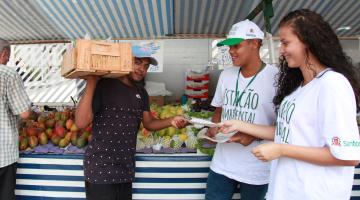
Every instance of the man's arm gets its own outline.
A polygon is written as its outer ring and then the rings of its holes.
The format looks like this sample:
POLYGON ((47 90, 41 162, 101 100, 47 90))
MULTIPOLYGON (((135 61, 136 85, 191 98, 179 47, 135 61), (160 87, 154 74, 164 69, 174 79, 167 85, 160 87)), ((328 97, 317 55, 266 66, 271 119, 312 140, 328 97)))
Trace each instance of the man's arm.
POLYGON ((280 157, 287 157, 299 160, 318 165, 329 166, 355 166, 359 164, 359 160, 341 160, 333 156, 329 148, 327 147, 307 147, 294 145, 273 143, 266 143, 253 148, 252 152, 257 158, 263 161, 270 161, 276 159, 280 157))
POLYGON ((17 72, 14 72, 14 74, 8 77, 8 81, 6 82, 7 88, 7 94, 8 104, 11 110, 14 115, 19 115, 21 119, 26 119, 30 116, 31 112, 30 107, 31 103, 27 94, 25 90, 24 84, 20 76, 17 72))
POLYGON ((75 114, 75 122, 76 126, 80 128, 84 128, 86 127, 92 122, 93 118, 92 102, 95 91, 96 86, 99 79, 99 77, 94 76, 90 76, 86 78, 87 82, 85 90, 85 91, 76 109, 75 114))
MULTIPOLYGON (((216 108, 213 114, 211 121, 215 123, 217 123, 221 122, 222 107, 216 107, 216 108)), ((212 127, 210 128, 209 128, 206 134, 206 135, 210 137, 214 137, 218 132, 219 128, 217 127, 212 127)))
POLYGON ((157 119, 153 117, 149 111, 144 111, 143 114, 143 119, 142 121, 144 126, 147 130, 154 131, 163 129, 168 127, 173 126, 176 128, 184 128, 188 123, 188 122, 185 118, 181 116, 177 116, 164 119, 157 119))
POLYGON ((31 110, 30 109, 26 111, 19 114, 20 118, 25 119, 29 118, 30 114, 31 114, 31 110))

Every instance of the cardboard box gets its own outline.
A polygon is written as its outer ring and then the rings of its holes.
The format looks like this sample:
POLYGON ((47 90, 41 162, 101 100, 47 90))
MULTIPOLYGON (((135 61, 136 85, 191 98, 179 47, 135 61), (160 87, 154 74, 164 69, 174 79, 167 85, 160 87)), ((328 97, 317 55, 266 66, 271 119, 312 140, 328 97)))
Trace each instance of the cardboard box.
POLYGON ((149 96, 149 103, 152 104, 156 104, 160 106, 163 106, 165 102, 164 100, 164 96, 149 96))

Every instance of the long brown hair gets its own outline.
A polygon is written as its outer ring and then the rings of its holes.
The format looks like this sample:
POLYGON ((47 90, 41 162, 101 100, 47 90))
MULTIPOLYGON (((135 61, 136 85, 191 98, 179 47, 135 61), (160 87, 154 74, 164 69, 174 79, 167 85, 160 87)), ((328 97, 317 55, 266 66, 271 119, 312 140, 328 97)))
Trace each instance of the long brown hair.
MULTIPOLYGON (((295 35, 308 47, 307 51, 314 55, 321 63, 327 67, 331 67, 333 70, 342 74, 348 79, 353 89, 356 99, 357 106, 359 105, 360 95, 359 71, 353 65, 350 57, 345 54, 340 44, 338 37, 327 22, 323 19, 321 15, 307 9, 303 9, 299 10, 296 10, 289 13, 281 20, 280 27, 287 26, 291 27, 295 35)), ((277 109, 280 105, 282 100, 288 95, 292 93, 295 89, 299 87, 303 80, 302 74, 299 68, 289 68, 285 59, 281 55, 280 60, 280 71, 278 75, 277 87, 278 87, 277 93, 273 101, 277 109)))

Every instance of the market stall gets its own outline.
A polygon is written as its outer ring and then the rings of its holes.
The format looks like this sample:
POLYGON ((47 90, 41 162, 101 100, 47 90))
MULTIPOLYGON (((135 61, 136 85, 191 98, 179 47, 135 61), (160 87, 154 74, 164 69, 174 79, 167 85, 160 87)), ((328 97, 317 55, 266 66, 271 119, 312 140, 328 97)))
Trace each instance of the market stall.
MULTIPOLYGON (((63 54, 69 47, 69 42, 81 38, 87 33, 93 38, 100 39, 113 38, 115 42, 130 41, 136 43, 144 42, 158 54, 158 59, 164 61, 159 68, 151 68, 150 71, 159 73, 148 74, 150 78, 164 82, 174 95, 167 100, 180 102, 180 96, 185 93, 191 97, 207 99, 217 81, 211 81, 214 71, 201 78, 203 82, 186 77, 187 70, 191 68, 201 69, 208 66, 218 69, 219 65, 230 58, 225 56, 221 62, 213 55, 214 49, 213 40, 223 37, 233 23, 251 16, 258 25, 265 27, 270 32, 278 27, 268 27, 272 11, 269 6, 265 15, 258 15, 259 9, 250 15, 248 13, 262 3, 274 4, 274 13, 283 13, 303 7, 311 8, 325 15, 326 20, 338 19, 334 28, 341 28, 341 24, 349 24, 353 27, 348 33, 342 29, 337 30, 339 36, 353 37, 359 34, 359 24, 353 19, 358 18, 359 1, 341 1, 331 0, 325 5, 323 1, 314 2, 305 0, 290 2, 277 0, 271 1, 266 0, 246 1, 231 0, 223 1, 214 0, 206 1, 170 0, 148 1, 143 4, 139 1, 126 0, 112 1, 66 1, 5 1, 0 4, 0 14, 4 20, 0 22, 4 29, 0 31, 0 37, 17 44, 32 43, 28 45, 13 45, 9 65, 14 66, 23 79, 28 94, 38 112, 49 113, 42 110, 45 105, 62 111, 66 108, 75 106, 85 86, 84 81, 61 78, 60 67, 63 54)), ((169 129, 153 133, 140 129, 137 148, 135 181, 133 185, 134 199, 140 200, 151 199, 204 199, 207 177, 213 148, 197 144, 197 136, 191 128, 179 132, 169 129)), ((77 138, 72 140, 72 134, 60 130, 58 134, 63 137, 54 139, 46 133, 39 132, 36 136, 22 143, 20 138, 20 146, 24 144, 20 157, 17 175, 16 199, 37 200, 85 199, 84 178, 82 161, 84 150, 91 134, 78 133, 77 138), (61 142, 66 136, 70 140, 61 142), (81 137, 81 142, 77 141, 81 137)), ((355 170, 352 200, 360 199, 360 166, 355 170)), ((268 48, 264 51, 269 62, 276 62, 274 53, 275 47, 271 34, 268 34, 268 48)), ((170 105, 166 108, 153 107, 157 117, 161 118, 161 112, 169 107, 169 112, 184 112, 171 109, 175 105, 170 105)), ((153 101, 163 105, 166 93, 152 97, 153 101)), ((272 22, 277 25, 282 15, 278 15, 272 22)), ((234 199, 239 199, 239 194, 235 193, 234 199)), ((204 110, 199 106, 198 111, 204 110)), ((169 115, 165 112, 164 117, 169 115)), ((67 129, 71 131, 71 126, 67 129)))
MULTIPOLYGON (((38 114, 35 121, 31 119, 23 123, 19 140, 21 152, 17 173, 16 190, 17 199, 49 200, 54 199, 85 199, 83 163, 83 155, 87 141, 91 141, 91 130, 87 128, 80 130, 74 126, 72 114, 73 110, 65 108, 65 110, 57 112, 52 111, 38 114), (42 120, 47 128, 43 133, 42 120), (63 128, 61 124, 63 119, 66 119, 63 128), (47 138, 50 133, 51 138, 47 138)), ((202 127, 189 126, 185 131, 169 129, 165 129, 155 132, 150 132, 143 128, 138 131, 136 163, 135 178, 133 185, 133 199, 143 200, 148 199, 175 199, 179 200, 204 199, 207 179, 213 146, 205 144, 203 139, 196 137, 195 145, 192 137, 200 135, 202 127)), ((183 112, 181 107, 171 105, 159 106, 152 104, 151 111, 155 117, 166 117, 171 116, 173 112, 183 112)), ((360 165, 355 170, 352 200, 360 199, 360 165)), ((204 111, 200 112, 187 112, 188 115, 206 118, 210 116, 211 112, 204 111)), ((240 199, 237 192, 232 199, 240 199)), ((357 121, 360 123, 360 116, 357 121)))

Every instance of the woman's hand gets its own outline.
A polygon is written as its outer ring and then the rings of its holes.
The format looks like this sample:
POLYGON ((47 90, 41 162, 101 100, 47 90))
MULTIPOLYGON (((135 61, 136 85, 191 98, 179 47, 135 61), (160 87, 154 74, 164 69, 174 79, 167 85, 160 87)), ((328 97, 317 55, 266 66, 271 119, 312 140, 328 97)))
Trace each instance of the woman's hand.
POLYGON ((265 162, 273 160, 283 156, 282 149, 282 144, 279 144, 271 142, 272 143, 268 143, 262 144, 254 148, 253 148, 252 152, 258 159, 263 161, 265 162))
POLYGON ((235 131, 239 131, 239 130, 241 126, 241 121, 237 120, 228 120, 230 121, 225 121, 219 124, 220 126, 219 132, 226 133, 234 132, 235 131))

